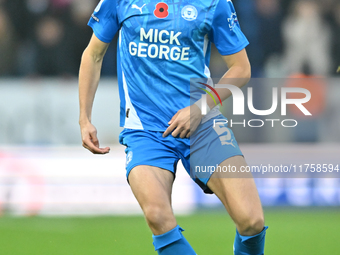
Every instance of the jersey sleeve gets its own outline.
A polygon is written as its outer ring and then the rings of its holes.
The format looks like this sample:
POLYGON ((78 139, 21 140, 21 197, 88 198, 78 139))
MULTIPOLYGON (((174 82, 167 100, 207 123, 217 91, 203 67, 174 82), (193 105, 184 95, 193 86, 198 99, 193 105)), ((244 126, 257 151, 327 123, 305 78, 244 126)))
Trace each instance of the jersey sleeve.
POLYGON ((235 9, 231 0, 220 0, 216 7, 209 36, 210 41, 214 43, 218 50, 221 55, 229 55, 234 54, 240 51, 246 47, 249 43, 247 39, 241 30, 237 17, 235 9))
POLYGON ((117 11, 117 5, 116 0, 101 0, 94 11, 88 23, 88 25, 92 28, 94 33, 98 39, 106 43, 110 43, 118 30, 120 26, 119 25, 117 11))

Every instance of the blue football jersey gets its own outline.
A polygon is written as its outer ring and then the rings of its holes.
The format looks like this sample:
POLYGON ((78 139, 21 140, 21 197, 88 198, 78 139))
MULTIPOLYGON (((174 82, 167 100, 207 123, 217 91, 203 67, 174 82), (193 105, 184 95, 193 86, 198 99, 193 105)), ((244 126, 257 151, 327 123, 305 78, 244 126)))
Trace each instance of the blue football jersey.
MULTIPOLYGON (((209 64, 211 43, 215 44, 221 55, 230 55, 238 52, 248 45, 248 41, 241 31, 233 4, 230 0, 166 0, 162 1, 152 0, 101 0, 91 17, 88 25, 92 27, 95 35, 102 41, 108 43, 112 40, 115 34, 119 31, 117 60, 119 89, 121 104, 120 122, 123 127, 133 129, 142 129, 156 131, 163 131, 168 127, 168 123, 177 111, 190 105, 190 78, 210 78, 209 64)), ((206 117, 210 118, 220 114, 216 106, 206 117)))

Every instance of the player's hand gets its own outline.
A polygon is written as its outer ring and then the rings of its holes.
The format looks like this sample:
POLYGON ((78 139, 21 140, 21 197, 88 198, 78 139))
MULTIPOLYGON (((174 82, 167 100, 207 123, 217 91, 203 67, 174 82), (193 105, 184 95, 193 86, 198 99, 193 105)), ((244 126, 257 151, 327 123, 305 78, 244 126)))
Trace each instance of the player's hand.
POLYGON ((87 124, 80 124, 82 140, 82 144, 84 148, 88 149, 90 151, 95 154, 105 154, 109 153, 110 149, 109 147, 104 148, 100 148, 99 146, 99 142, 97 136, 97 131, 95 127, 89 122, 85 123, 87 124))
POLYGON ((170 125, 166 130, 163 135, 163 138, 167 136, 171 133, 173 137, 177 137, 178 136, 181 138, 189 138, 191 134, 195 131, 200 123, 202 118, 201 111, 198 106, 194 104, 178 111, 172 118, 168 123, 170 125))

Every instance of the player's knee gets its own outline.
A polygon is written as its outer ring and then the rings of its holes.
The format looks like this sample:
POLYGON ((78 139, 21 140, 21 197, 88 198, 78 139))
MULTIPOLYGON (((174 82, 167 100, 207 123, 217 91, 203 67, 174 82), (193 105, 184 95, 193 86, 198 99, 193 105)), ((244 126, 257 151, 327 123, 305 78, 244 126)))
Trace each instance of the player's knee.
POLYGON ((263 230, 264 226, 264 219, 263 215, 257 215, 259 216, 254 215, 245 220, 240 224, 238 226, 238 230, 241 235, 246 236, 251 236, 255 235, 259 233, 263 230))
POLYGON ((143 209, 146 220, 151 229, 160 229, 164 228, 164 224, 165 226, 170 219, 171 221, 172 216, 171 209, 170 211, 159 205, 150 205, 143 208, 143 209))

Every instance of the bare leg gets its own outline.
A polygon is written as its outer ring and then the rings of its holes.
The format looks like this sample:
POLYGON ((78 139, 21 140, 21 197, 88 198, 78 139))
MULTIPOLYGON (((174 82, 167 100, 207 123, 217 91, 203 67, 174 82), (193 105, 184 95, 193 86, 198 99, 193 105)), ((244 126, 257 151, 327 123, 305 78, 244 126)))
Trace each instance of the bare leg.
MULTIPOLYGON (((215 172, 207 183, 208 187, 214 192, 221 201, 227 210, 229 214, 235 223, 239 233, 244 236, 251 236, 260 233, 264 227, 264 219, 263 212, 256 186, 251 174, 243 173, 236 178, 234 172, 228 176, 226 173, 215 172)), ((242 166, 248 166, 242 156, 236 156, 226 160, 220 164, 221 167, 230 165, 235 166, 238 170, 242 166)))
POLYGON ((153 244, 159 255, 169 255, 178 254, 195 255, 196 253, 182 234, 183 229, 177 225, 171 206, 171 196, 172 186, 174 179, 174 175, 169 171, 160 168, 149 166, 136 166, 130 173, 129 178, 130 186, 144 213, 147 222, 153 234, 153 244))
POLYGON ((174 176, 171 172, 157 167, 142 165, 132 169, 129 175, 129 182, 132 190, 144 213, 147 222, 154 235, 160 235, 176 227, 177 225, 171 206, 171 195, 174 176))

